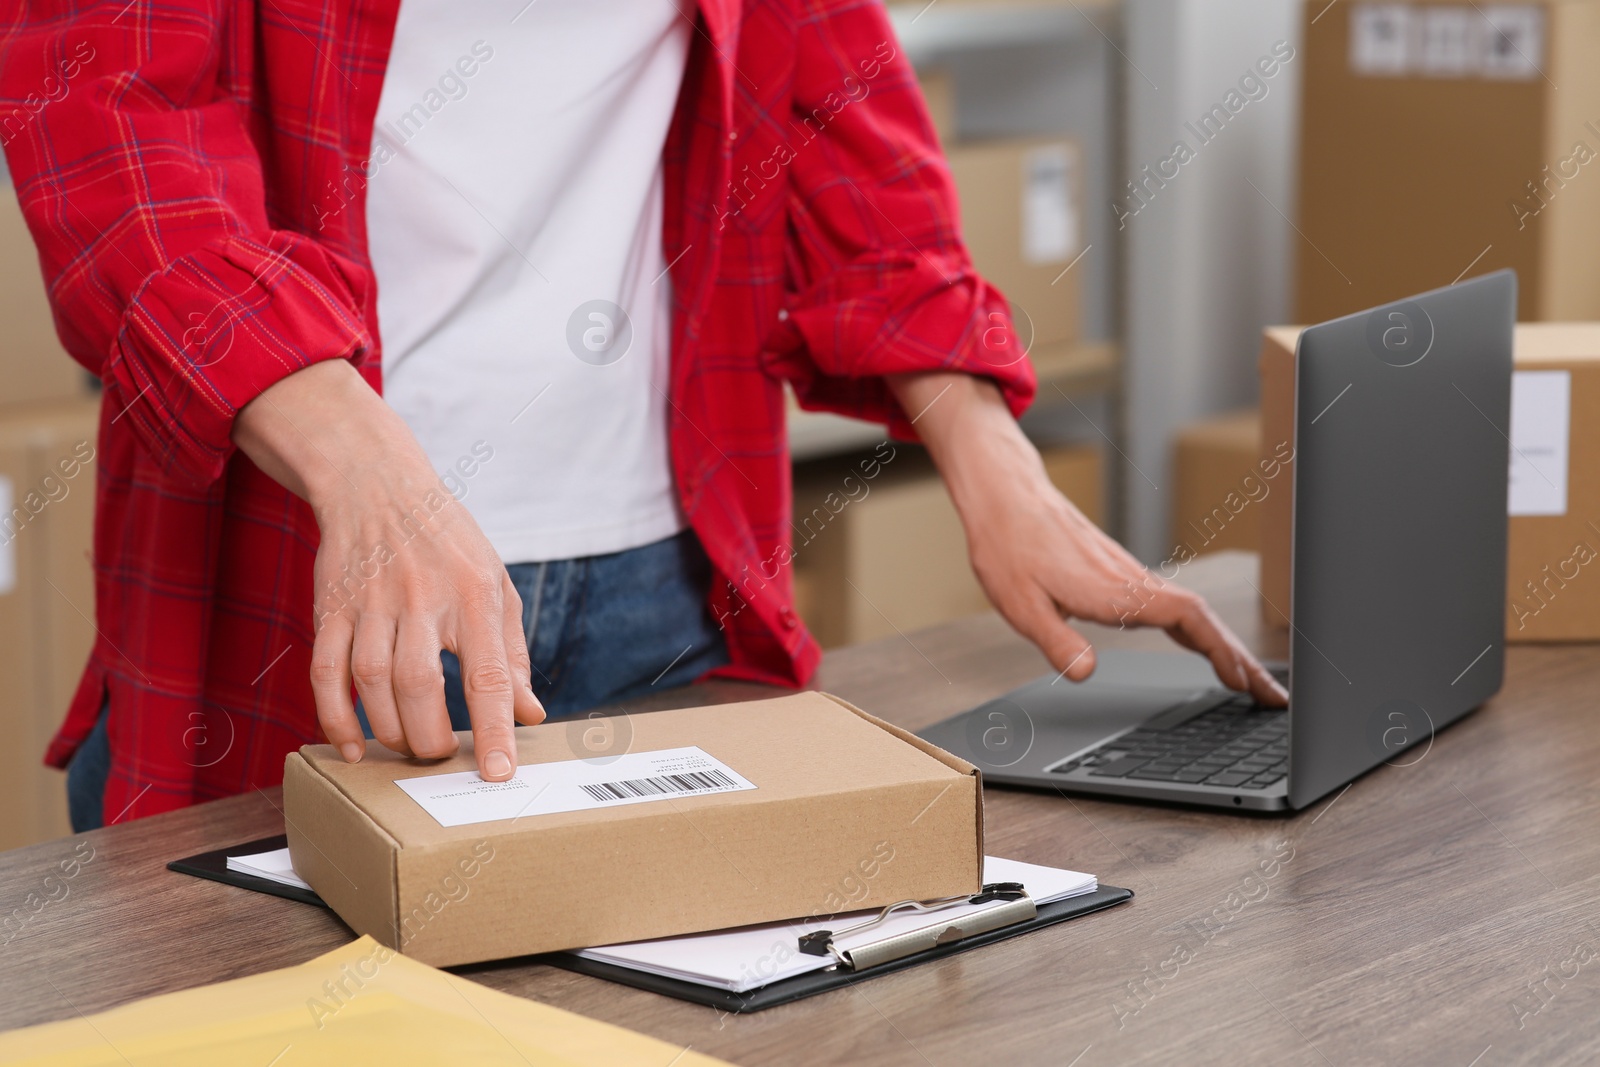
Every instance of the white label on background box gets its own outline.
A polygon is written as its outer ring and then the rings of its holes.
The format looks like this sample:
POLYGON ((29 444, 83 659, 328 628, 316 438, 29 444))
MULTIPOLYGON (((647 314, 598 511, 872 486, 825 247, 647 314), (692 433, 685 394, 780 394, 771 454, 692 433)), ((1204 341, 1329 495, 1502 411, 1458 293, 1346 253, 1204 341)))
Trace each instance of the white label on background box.
POLYGON ((1518 371, 1513 373, 1511 390, 1509 499, 1509 516, 1560 516, 1567 512, 1567 494, 1570 410, 1570 373, 1566 371, 1518 371))
POLYGON ((1356 73, 1366 75, 1403 75, 1408 71, 1412 15, 1410 7, 1404 4, 1359 4, 1351 8, 1350 43, 1350 66, 1356 73))
POLYGON ((697 746, 631 753, 603 760, 573 760, 519 766, 514 777, 506 782, 486 782, 474 771, 396 780, 397 785, 444 827, 565 812, 615 807, 662 800, 757 789, 755 785, 697 746))
POLYGON ((1367 76, 1481 77, 1504 80, 1531 80, 1540 76, 1544 59, 1545 15, 1537 3, 1453 6, 1364 3, 1351 6, 1349 62, 1354 73, 1367 76))
POLYGON ((16 553, 15 538, 18 532, 12 528, 10 520, 14 497, 12 482, 8 477, 0 476, 0 596, 14 592, 17 580, 16 553))
POLYGON ((1029 264, 1067 263, 1078 248, 1078 227, 1071 194, 1072 180, 1072 160, 1068 148, 1062 144, 1035 148, 1027 152, 1023 160, 1022 243, 1023 258, 1029 264))
POLYGON ((1481 9, 1484 41, 1481 68, 1486 77, 1513 80, 1530 80, 1539 76, 1544 62, 1544 12, 1539 6, 1528 4, 1487 5, 1481 9))
POLYGON ((1469 7, 1428 7, 1419 12, 1416 70, 1426 75, 1449 77, 1458 77, 1476 73, 1479 66, 1479 25, 1482 20, 1469 7))

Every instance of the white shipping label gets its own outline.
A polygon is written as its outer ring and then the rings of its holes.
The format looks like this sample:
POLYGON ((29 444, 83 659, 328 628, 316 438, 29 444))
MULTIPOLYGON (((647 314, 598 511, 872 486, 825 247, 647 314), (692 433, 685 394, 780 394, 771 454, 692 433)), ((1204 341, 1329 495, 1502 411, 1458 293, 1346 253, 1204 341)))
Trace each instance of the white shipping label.
POLYGON ((1023 258, 1027 263, 1038 265, 1067 262, 1077 252, 1079 227, 1072 196, 1073 162, 1069 148, 1065 144, 1036 147, 1026 153, 1023 163, 1023 193, 1021 217, 1023 258))
POLYGON ((1478 30, 1481 19, 1468 7, 1443 6, 1420 9, 1417 49, 1417 69, 1423 74, 1440 77, 1463 76, 1476 73, 1479 66, 1478 30))
POLYGON ((1570 373, 1566 371, 1515 371, 1512 376, 1510 430, 1511 443, 1508 512, 1512 516, 1560 516, 1567 512, 1570 405, 1570 373))
POLYGON ((1373 76, 1402 76, 1408 71, 1412 31, 1412 12, 1408 4, 1356 4, 1351 9, 1349 66, 1358 74, 1373 76))
POLYGON ((1544 10, 1536 4, 1500 4, 1482 6, 1481 11, 1484 41, 1481 68, 1485 77, 1513 80, 1531 80, 1541 75, 1544 58, 1544 10))
POLYGON ((519 766, 513 778, 504 782, 486 782, 475 771, 402 779, 395 782, 442 826, 451 827, 485 822, 754 789, 758 787, 695 745, 675 749, 630 753, 602 760, 573 760, 519 766))
POLYGON ((14 497, 12 481, 7 477, 0 475, 0 596, 15 591, 17 579, 16 544, 15 539, 19 531, 14 525, 11 515, 14 497))

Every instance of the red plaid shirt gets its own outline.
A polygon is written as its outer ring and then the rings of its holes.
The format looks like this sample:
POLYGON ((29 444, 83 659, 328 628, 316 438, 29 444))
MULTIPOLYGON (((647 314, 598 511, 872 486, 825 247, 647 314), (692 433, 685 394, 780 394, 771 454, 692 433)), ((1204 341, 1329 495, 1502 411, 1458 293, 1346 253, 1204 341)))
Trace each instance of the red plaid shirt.
MULTIPOLYGON (((380 345, 365 228, 364 175, 398 0, 108 0, 37 0, 0 18, 0 133, 67 350, 103 381, 95 540, 97 639, 81 685, 46 759, 62 767, 86 737, 108 692, 112 768, 105 801, 107 816, 138 817, 280 781, 284 754, 319 738, 309 681, 316 526, 308 507, 259 471, 230 441, 235 413, 274 381, 319 359, 349 359, 380 389, 380 345)), ((954 368, 995 377, 1018 412, 1032 396, 1034 380, 1010 330, 1003 299, 973 272, 957 230, 953 189, 914 81, 881 4, 870 0, 701 0, 691 55, 665 150, 665 253, 674 281, 670 448, 679 498, 717 570, 710 606, 724 622, 732 662, 719 674, 792 686, 808 679, 821 653, 793 612, 789 562, 789 470, 782 381, 808 406, 885 422, 901 438, 913 433, 881 377, 893 372, 954 368)))

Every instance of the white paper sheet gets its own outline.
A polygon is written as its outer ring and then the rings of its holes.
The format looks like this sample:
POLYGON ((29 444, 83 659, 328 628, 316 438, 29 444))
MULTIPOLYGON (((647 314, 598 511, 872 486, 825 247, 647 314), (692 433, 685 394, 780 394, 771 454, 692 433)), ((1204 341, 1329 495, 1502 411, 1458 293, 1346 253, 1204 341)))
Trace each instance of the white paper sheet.
POLYGON ((288 847, 276 850, 249 855, 227 857, 227 870, 252 875, 282 884, 310 890, 311 886, 294 872, 288 847))
MULTIPOLYGON (((798 938, 814 930, 846 928, 878 913, 875 909, 829 917, 825 920, 779 922, 724 931, 576 950, 575 955, 632 968, 643 972, 743 993, 770 983, 833 966, 833 956, 810 956, 798 951, 798 938)), ((1098 886, 1096 875, 993 857, 984 858, 983 883, 1021 882, 1039 905, 1094 892, 1098 886)), ((948 920, 1003 905, 998 901, 977 905, 961 904, 934 912, 897 914, 884 922, 859 934, 836 939, 840 948, 849 948, 924 927, 933 918, 948 920)), ((294 873, 288 848, 263 853, 228 857, 227 869, 306 889, 312 888, 294 873)))
POLYGON ((1511 516, 1537 515, 1558 516, 1567 513, 1567 497, 1570 415, 1570 371, 1515 371, 1511 380, 1510 457, 1508 512, 1511 516))
MULTIPOLYGON (((839 930, 876 915, 876 909, 815 921, 790 921, 697 935, 577 950, 578 956, 711 987, 744 992, 773 982, 833 966, 834 958, 799 953, 798 937, 815 930, 839 930)), ((984 859, 983 883, 1021 882, 1039 904, 1094 892, 1098 884, 1094 875, 992 857, 984 859)), ((931 914, 910 912, 896 915, 875 927, 835 942, 843 949, 925 927, 931 914)), ((936 913, 945 920, 1002 905, 1000 901, 978 905, 960 905, 936 913)))
POLYGON ((630 753, 603 760, 573 760, 519 766, 512 780, 488 783, 474 771, 402 779, 394 782, 443 826, 450 827, 493 821, 756 789, 755 785, 696 745, 673 749, 630 753))
POLYGON ((1066 145, 1049 145, 1032 149, 1025 155, 1023 164, 1024 182, 1021 215, 1023 260, 1028 263, 1041 265, 1068 262, 1078 249, 1078 222, 1072 194, 1073 158, 1066 145))

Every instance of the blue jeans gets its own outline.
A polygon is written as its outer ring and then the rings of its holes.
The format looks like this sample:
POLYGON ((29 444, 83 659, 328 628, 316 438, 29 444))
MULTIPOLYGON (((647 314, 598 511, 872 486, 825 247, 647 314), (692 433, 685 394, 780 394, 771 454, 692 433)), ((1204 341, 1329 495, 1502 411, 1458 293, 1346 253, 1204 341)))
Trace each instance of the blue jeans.
POLYGON ((70 823, 75 833, 100 828, 104 821, 103 798, 110 765, 110 753, 107 728, 108 700, 102 707, 99 717, 91 732, 74 754, 67 768, 67 790, 70 823))
MULTIPOLYGON (((551 719, 570 717, 595 706, 625 701, 653 691, 687 684, 700 674, 728 661, 725 639, 706 605, 713 570, 694 532, 687 529, 671 538, 622 552, 570 560, 509 565, 507 570, 523 602, 523 623, 533 667, 532 686, 551 719)), ((104 708, 99 720, 68 766, 67 781, 70 819, 75 833, 100 827, 110 757, 104 708)), ((442 652, 446 701, 453 729, 468 730, 471 725, 456 655, 442 652)), ((359 701, 355 707, 365 734, 373 736, 359 701)))
MULTIPOLYGON (((508 565, 507 569, 523 603, 523 624, 533 668, 532 685, 550 720, 570 717, 599 705, 625 701, 655 691, 686 684, 705 671, 728 662, 725 639, 706 605, 713 570, 694 532, 687 529, 672 537, 623 552, 568 560, 508 565)), ((441 654, 447 707, 454 730, 472 729, 457 657, 447 650, 441 654)), ((365 734, 373 737, 360 702, 356 710, 365 734)))

